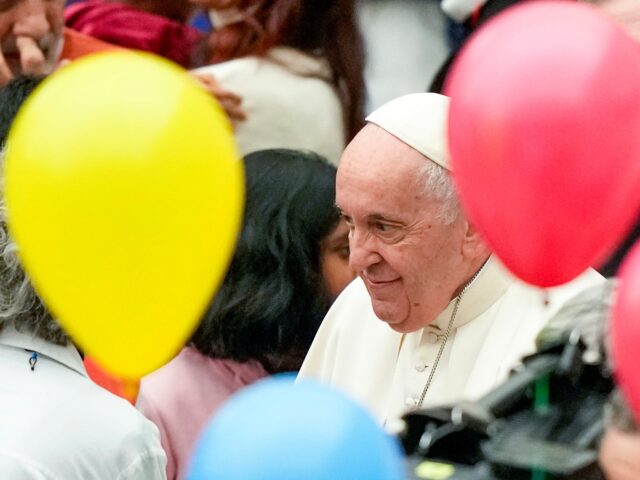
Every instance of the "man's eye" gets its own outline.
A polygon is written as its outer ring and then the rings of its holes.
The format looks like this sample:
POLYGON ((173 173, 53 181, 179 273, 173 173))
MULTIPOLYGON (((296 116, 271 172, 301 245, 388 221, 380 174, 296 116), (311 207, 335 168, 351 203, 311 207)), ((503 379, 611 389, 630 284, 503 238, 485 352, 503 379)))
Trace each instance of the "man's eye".
POLYGON ((376 222, 375 225, 374 224, 376 230, 383 233, 388 232, 392 230, 392 226, 384 223, 378 222, 376 222))

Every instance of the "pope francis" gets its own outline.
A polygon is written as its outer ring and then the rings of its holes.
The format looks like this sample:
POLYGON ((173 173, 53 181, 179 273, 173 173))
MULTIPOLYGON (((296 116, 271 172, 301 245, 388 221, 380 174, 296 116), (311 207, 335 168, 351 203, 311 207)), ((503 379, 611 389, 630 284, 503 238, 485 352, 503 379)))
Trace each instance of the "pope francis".
POLYGON ((350 228, 350 264, 359 276, 339 297, 325 319, 303 364, 298 378, 313 377, 344 390, 371 411, 381 424, 392 422, 408 410, 456 401, 477 399, 501 383, 523 356, 534 351, 535 336, 565 302, 587 287, 605 280, 591 269, 569 284, 544 290, 528 286, 511 276, 490 251, 460 208, 449 170, 446 129, 449 99, 439 94, 422 93, 403 96, 386 104, 368 116, 366 125, 343 152, 337 176, 337 204, 350 228))

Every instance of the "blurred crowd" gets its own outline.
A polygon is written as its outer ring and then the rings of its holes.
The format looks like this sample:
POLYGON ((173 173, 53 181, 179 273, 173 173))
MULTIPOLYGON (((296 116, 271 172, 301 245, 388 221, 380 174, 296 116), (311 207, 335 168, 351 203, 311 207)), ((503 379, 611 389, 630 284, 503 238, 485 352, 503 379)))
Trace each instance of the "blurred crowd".
MULTIPOLYGON (((444 92, 451 66, 468 39, 491 18, 523 0, 426 0, 422 1, 343 0, 79 0, 0 0, 0 141, 4 154, 11 149, 10 127, 26 100, 67 65, 99 52, 142 50, 165 58, 187 70, 195 86, 214 98, 228 117, 244 165, 246 198, 241 231, 224 279, 185 346, 168 363, 131 386, 98 371, 42 302, 19 258, 4 199, 0 201, 0 479, 188 479, 191 459, 204 428, 231 396, 261 379, 290 372, 331 385, 350 396, 386 431, 398 433, 405 412, 465 400, 477 400, 504 382, 523 357, 536 351, 536 338, 568 301, 613 276, 640 233, 639 220, 608 257, 565 285, 544 289, 525 284, 507 271, 467 214, 454 184, 446 130, 450 103, 444 92), (415 8, 416 17, 433 12, 425 28, 439 46, 432 58, 420 58, 424 45, 407 43, 403 51, 389 52, 427 70, 384 68, 398 59, 383 57, 385 38, 404 33, 401 18, 368 23, 383 5, 386 10, 415 8), (371 96, 409 75, 429 70, 419 91, 405 91, 388 98, 371 96)), ((608 480, 640 479, 640 434, 621 393, 617 391, 606 413, 608 427, 600 445, 600 466, 608 480)), ((640 43, 640 3, 636 0, 584 0, 591 3, 640 43)))

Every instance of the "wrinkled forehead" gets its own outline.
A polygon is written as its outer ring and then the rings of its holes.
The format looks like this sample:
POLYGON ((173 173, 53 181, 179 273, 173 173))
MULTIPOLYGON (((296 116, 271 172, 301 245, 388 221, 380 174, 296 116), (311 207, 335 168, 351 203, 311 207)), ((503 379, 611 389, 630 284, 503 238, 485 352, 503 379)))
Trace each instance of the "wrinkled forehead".
POLYGON ((377 180, 385 183, 404 182, 415 178, 429 159, 416 150, 375 124, 367 124, 354 138, 346 148, 341 158, 338 170, 338 178, 343 177, 347 180, 367 179, 375 182, 377 180))
POLYGON ((341 159, 336 182, 336 200, 339 207, 352 213, 376 210, 388 212, 408 209, 423 208, 424 190, 423 185, 419 178, 420 173, 426 162, 430 161, 426 157, 378 126, 369 124, 359 133, 348 146, 341 159))

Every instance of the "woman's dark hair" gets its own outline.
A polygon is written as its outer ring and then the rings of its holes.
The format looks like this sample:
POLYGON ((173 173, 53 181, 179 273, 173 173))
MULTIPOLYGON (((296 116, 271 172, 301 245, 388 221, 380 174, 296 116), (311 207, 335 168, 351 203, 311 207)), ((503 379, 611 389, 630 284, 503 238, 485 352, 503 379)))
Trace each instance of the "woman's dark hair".
POLYGON ((640 212, 638 212, 636 222, 632 229, 623 240, 621 240, 616 249, 604 263, 604 264, 597 269, 599 273, 606 277, 615 277, 619 269, 625 258, 634 245, 640 241, 640 212))
POLYGON ((195 9, 195 5, 187 0, 108 0, 113 3, 122 3, 127 4, 139 10, 141 10, 173 20, 180 23, 187 23, 191 14, 195 9))
POLYGON ((209 40, 207 60, 215 63, 249 55, 263 55, 274 46, 290 46, 311 55, 326 58, 332 71, 332 82, 338 93, 342 105, 346 142, 350 141, 364 124, 365 83, 364 78, 364 44, 357 22, 355 0, 241 0, 239 8, 246 12, 250 12, 243 22, 232 24, 213 32, 209 40))
POLYGON ((530 0, 488 0, 478 7, 464 23, 458 23, 449 19, 450 38, 453 44, 451 52, 447 59, 443 62, 434 76, 427 90, 429 92, 446 94, 445 89, 446 79, 450 72, 463 46, 473 33, 481 27, 488 21, 505 10, 519 3, 523 3, 530 0), (451 34, 455 37, 451 38, 451 34))
POLYGON ((245 157, 246 181, 246 203, 244 223, 229 270, 224 281, 191 341, 193 346, 205 355, 215 358, 227 358, 239 361, 258 360, 271 372, 298 368, 311 343, 320 324, 330 305, 320 270, 321 242, 338 223, 339 213, 335 205, 335 181, 336 169, 317 154, 283 149, 257 151, 245 157))

